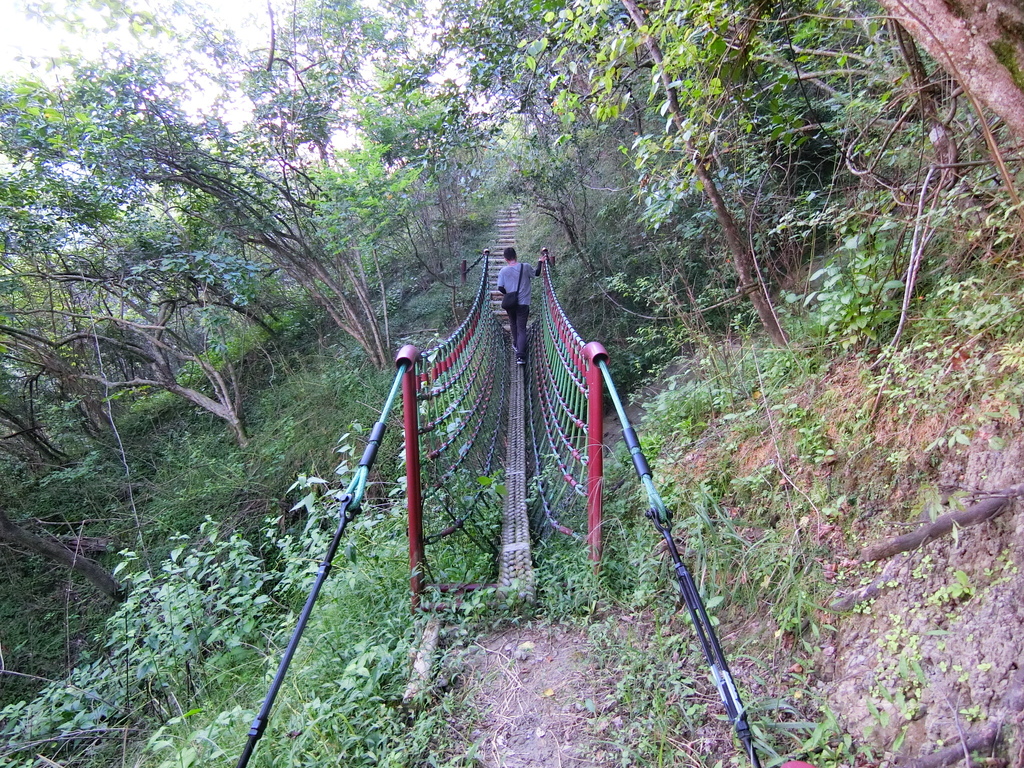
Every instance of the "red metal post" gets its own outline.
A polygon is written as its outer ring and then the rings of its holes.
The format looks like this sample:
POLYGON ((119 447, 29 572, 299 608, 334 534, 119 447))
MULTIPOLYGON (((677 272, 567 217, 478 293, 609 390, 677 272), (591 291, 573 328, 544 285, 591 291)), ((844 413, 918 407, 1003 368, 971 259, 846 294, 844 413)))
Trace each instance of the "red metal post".
POLYGON ((419 431, 416 363, 420 358, 420 352, 414 345, 405 345, 396 356, 396 365, 408 364, 402 384, 407 491, 407 499, 412 602, 413 610, 418 606, 423 586, 422 575, 424 556, 424 548, 422 516, 421 474, 419 448, 419 431))
POLYGON ((598 342, 590 342, 583 348, 583 353, 589 363, 587 371, 588 406, 588 437, 587 441, 588 473, 587 493, 588 497, 588 530, 587 539, 590 549, 590 557, 595 563, 600 562, 602 549, 602 530, 603 454, 603 379, 601 370, 597 364, 598 360, 607 360, 608 355, 604 347, 598 342))

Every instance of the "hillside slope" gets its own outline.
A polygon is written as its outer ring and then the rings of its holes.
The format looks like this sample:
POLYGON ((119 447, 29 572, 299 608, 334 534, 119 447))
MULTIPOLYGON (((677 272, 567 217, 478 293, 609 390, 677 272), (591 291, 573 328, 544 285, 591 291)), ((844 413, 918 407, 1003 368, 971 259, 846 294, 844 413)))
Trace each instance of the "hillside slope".
MULTIPOLYGON (((726 631, 750 620, 747 610, 760 603, 770 620, 756 622, 762 650, 776 646, 784 700, 805 710, 801 699, 819 703, 818 723, 834 720, 836 742, 823 752, 813 738, 803 745, 823 764, 869 764, 944 765, 963 758, 965 747, 1021 765, 1021 739, 1024 577, 1021 573, 1024 529, 1018 492, 1024 468, 1024 446, 1018 402, 1019 376, 1004 345, 1001 356, 982 347, 960 348, 942 377, 923 387, 929 372, 919 356, 900 385, 911 392, 899 398, 878 396, 880 375, 861 358, 848 356, 826 362, 821 368, 767 381, 765 367, 786 354, 762 356, 744 394, 718 413, 700 413, 700 406, 723 382, 709 374, 708 358, 695 365, 686 384, 675 381, 648 406, 647 433, 660 448, 655 472, 684 510, 696 494, 711 502, 700 523, 684 523, 683 541, 719 590, 735 599, 726 631), (951 533, 910 551, 869 562, 868 544, 887 541, 1007 488, 1008 500, 988 522, 951 533), (784 558, 774 571, 764 561, 765 557, 784 558), (981 384, 961 388, 967 376, 981 384), (755 583, 752 596, 742 584, 755 583)), ((757 359, 749 349, 730 352, 735 372, 757 359)))

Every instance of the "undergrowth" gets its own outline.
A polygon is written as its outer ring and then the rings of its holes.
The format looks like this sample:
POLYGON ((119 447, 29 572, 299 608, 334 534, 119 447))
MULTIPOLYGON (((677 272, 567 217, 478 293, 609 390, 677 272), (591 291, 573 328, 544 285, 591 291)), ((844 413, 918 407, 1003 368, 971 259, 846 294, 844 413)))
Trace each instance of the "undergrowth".
MULTIPOLYGON (((729 343, 692 335, 692 353, 646 405, 640 436, 672 519, 675 538, 722 639, 760 747, 770 763, 786 756, 807 756, 820 768, 878 764, 878 749, 848 733, 812 681, 813 660, 834 634, 838 618, 827 609, 839 563, 882 526, 880 508, 896 520, 912 518, 936 487, 938 462, 986 433, 990 450, 1001 450, 1001 429, 1019 428, 1024 390, 1024 320, 1017 308, 1021 266, 1010 258, 955 278, 934 276, 899 338, 897 291, 879 259, 886 229, 870 243, 852 237, 808 292, 790 302, 791 347, 767 349, 747 335, 733 335, 729 343)), ((274 671, 335 522, 330 504, 293 507, 277 483, 300 472, 330 476, 339 458, 349 463, 383 393, 384 380, 325 364, 289 370, 250 407, 253 443, 242 451, 200 421, 185 421, 153 404, 138 419, 157 424, 161 439, 131 454, 138 515, 123 512, 118 465, 91 454, 31 489, 49 507, 85 478, 82 517, 120 505, 126 552, 119 573, 133 585, 129 600, 107 620, 104 644, 83 649, 69 678, 43 686, 38 697, 0 710, 1 756, 13 767, 38 765, 36 755, 71 766, 125 763, 144 768, 181 768, 232 763, 274 671)), ((646 503, 621 448, 608 463, 604 562, 596 573, 579 542, 556 536, 536 546, 538 602, 532 620, 584 624, 594 653, 589 659, 602 695, 594 702, 593 756, 604 764, 727 765, 738 753, 656 532, 644 515, 646 503)), ((364 513, 354 522, 252 765, 472 765, 445 723, 472 720, 457 698, 439 693, 419 712, 401 706, 410 652, 418 629, 407 607, 408 560, 404 513, 396 507, 399 439, 391 434, 364 513)), ((455 604, 443 669, 456 670, 459 654, 477 634, 508 620, 487 592, 455 604)), ((486 545, 466 557, 442 546, 434 565, 442 578, 490 580, 492 564, 486 545)), ((449 489, 463 499, 497 491, 498 477, 483 486, 449 489)), ((481 539, 495 537, 495 518, 480 521, 481 539)), ((48 617, 82 633, 48 604, 48 617)))

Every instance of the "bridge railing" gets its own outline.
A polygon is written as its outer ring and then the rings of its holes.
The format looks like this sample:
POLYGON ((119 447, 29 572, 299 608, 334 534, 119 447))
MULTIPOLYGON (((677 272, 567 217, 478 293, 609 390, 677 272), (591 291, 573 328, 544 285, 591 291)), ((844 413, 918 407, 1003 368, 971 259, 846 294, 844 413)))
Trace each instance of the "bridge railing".
POLYGON ((539 317, 533 328, 531 363, 533 395, 530 399, 534 464, 543 522, 555 531, 580 536, 566 523, 584 498, 587 512, 587 539, 592 560, 600 560, 603 480, 603 400, 607 391, 619 419, 634 468, 648 499, 648 516, 662 536, 671 559, 680 594, 685 603, 726 712, 754 767, 761 768, 745 711, 724 654, 693 577, 683 563, 671 533, 672 517, 653 482, 652 473, 636 432, 625 411, 609 369, 607 351, 597 342, 585 343, 569 321, 558 300, 549 275, 545 269, 539 317))
POLYGON ((553 289, 549 269, 543 272, 543 290, 531 340, 529 367, 534 396, 529 399, 528 415, 533 469, 539 495, 539 503, 534 526, 586 539, 592 560, 599 561, 601 556, 603 457, 603 394, 601 374, 594 360, 607 355, 599 343, 586 344, 569 321, 553 289))
POLYGON ((682 560, 672 533, 672 514, 660 495, 653 481, 652 472, 635 431, 626 413, 607 365, 607 355, 595 360, 619 419, 634 468, 648 500, 647 515, 665 542, 667 552, 671 560, 681 598, 686 606, 700 645, 711 670, 712 677, 730 721, 754 768, 760 768, 760 763, 742 700, 733 680, 725 655, 694 579, 682 560))
POLYGON ((415 606, 423 589, 426 568, 425 545, 471 528, 473 514, 478 513, 483 490, 468 499, 452 499, 445 488, 459 470, 471 471, 474 480, 491 475, 504 457, 498 455, 508 386, 509 345, 493 313, 485 310, 487 271, 484 267, 474 302, 465 320, 448 339, 422 353, 414 346, 403 347, 396 358, 397 372, 356 471, 345 492, 337 497, 338 525, 262 705, 253 722, 236 768, 246 768, 269 722, 272 709, 347 528, 360 511, 369 476, 383 438, 389 416, 401 391, 404 408, 407 498, 409 512, 411 581, 415 606), (424 508, 437 512, 443 508, 449 525, 443 526, 440 513, 424 522, 424 508))
POLYGON ((487 301, 487 269, 483 269, 474 302, 457 330, 443 342, 422 352, 410 344, 399 350, 396 363, 407 367, 402 386, 404 417, 407 498, 412 595, 416 606, 428 580, 443 591, 482 585, 444 582, 450 572, 431 574, 425 547, 456 535, 462 535, 470 545, 495 555, 494 526, 488 522, 499 504, 495 475, 503 465, 503 419, 509 391, 509 344, 487 301))

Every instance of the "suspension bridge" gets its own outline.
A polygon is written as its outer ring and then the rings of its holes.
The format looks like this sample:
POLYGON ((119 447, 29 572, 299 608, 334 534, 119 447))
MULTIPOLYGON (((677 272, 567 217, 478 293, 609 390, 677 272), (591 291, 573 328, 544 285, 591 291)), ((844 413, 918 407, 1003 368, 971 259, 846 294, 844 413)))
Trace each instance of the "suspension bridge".
MULTIPOLYGON (((552 283, 550 260, 533 292, 528 364, 517 365, 495 285, 504 247, 512 245, 519 218, 513 209, 499 217, 495 246, 484 251, 479 286, 464 320, 447 339, 426 350, 408 344, 397 353, 395 378, 354 476, 340 501, 339 523, 266 698, 251 727, 237 768, 245 768, 267 725, 274 702, 348 524, 358 515, 370 472, 392 411, 401 407, 406 473, 411 598, 414 611, 430 612, 450 596, 489 587, 527 602, 536 596, 531 542, 561 534, 580 541, 597 567, 602 557, 604 404, 607 399, 616 411, 637 478, 648 501, 647 517, 664 541, 675 579, 730 724, 751 766, 761 765, 743 703, 693 577, 682 561, 671 531, 672 518, 655 485, 652 472, 608 369, 608 354, 600 342, 585 342, 564 312, 552 283)), ((437 637, 438 620, 429 622, 415 667, 425 676, 437 637)), ((792 768, 808 764, 785 763, 792 768)))

